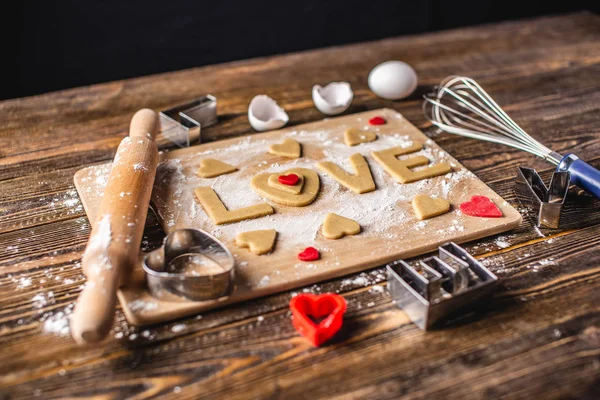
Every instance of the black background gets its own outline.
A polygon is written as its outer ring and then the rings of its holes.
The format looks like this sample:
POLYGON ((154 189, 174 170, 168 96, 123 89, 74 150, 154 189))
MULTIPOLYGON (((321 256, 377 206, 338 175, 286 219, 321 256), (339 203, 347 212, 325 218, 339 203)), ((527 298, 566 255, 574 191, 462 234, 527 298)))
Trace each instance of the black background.
POLYGON ((27 0, 19 2, 16 10, 3 10, 2 17, 4 34, 2 99, 25 96, 78 86, 241 59, 335 45, 526 17, 562 13, 586 9, 597 13, 599 1, 487 1, 458 0, 450 1, 326 0, 286 1, 282 0, 250 1, 216 0, 180 1, 176 0, 148 1, 27 0))

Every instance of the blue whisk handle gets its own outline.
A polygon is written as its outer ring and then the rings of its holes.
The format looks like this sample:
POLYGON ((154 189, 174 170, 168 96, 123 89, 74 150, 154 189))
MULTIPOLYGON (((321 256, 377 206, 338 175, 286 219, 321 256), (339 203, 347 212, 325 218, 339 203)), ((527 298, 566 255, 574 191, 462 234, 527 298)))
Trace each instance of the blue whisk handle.
POLYGON ((573 154, 568 154, 563 157, 557 168, 557 171, 568 171, 571 176, 571 182, 583 189, 597 198, 600 199, 600 171, 583 161, 573 154))

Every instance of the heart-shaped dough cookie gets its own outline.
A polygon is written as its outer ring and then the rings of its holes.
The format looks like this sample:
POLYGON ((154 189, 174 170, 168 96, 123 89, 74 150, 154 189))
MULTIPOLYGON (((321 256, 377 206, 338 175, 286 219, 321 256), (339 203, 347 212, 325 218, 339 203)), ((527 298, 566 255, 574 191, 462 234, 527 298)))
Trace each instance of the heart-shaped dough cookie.
POLYGON ((320 182, 318 174, 310 169, 302 168, 293 168, 282 173, 288 174, 292 173, 303 177, 304 183, 302 190, 299 194, 288 193, 272 187, 268 183, 269 177, 273 175, 277 177, 280 173, 275 174, 267 173, 260 174, 252 178, 251 183, 252 188, 260 195, 280 204, 297 207, 309 205, 316 199, 320 188, 320 182))
POLYGON ((214 159, 209 158, 201 160, 200 165, 197 171, 197 176, 204 178, 210 178, 237 171, 236 167, 221 161, 214 159))
POLYGON ((367 131, 362 131, 358 129, 354 128, 349 128, 351 129, 346 130, 344 134, 344 142, 349 146, 354 146, 363 143, 371 142, 377 139, 377 135, 375 133, 367 131))
POLYGON ((301 192, 304 185, 304 180, 302 175, 298 175, 298 182, 294 185, 286 185, 279 182, 279 176, 282 174, 273 174, 269 177, 268 182, 269 186, 275 189, 288 193, 296 195, 301 192))
POLYGON ((475 195, 468 201, 460 204, 459 208, 464 214, 472 216, 492 218, 499 218, 503 216, 502 212, 492 200, 485 196, 479 195, 475 195))
POLYGON ((311 247, 307 247, 301 252, 297 255, 298 259, 302 261, 315 261, 319 259, 320 259, 320 253, 317 248, 311 247))
POLYGON ((245 248, 249 248, 250 252, 257 255, 265 254, 271 252, 274 246, 277 233, 275 229, 269 229, 267 230, 258 230, 239 233, 236 237, 236 244, 241 247, 245 248))
POLYGON ((334 213, 329 213, 326 217, 322 227, 322 232, 323 236, 329 239, 338 239, 344 236, 349 235, 355 235, 360 233, 361 229, 360 225, 355 221, 351 219, 343 217, 334 213))
POLYGON ((424 194, 420 194, 415 196, 412 202, 413 209, 418 219, 423 220, 437 216, 446 213, 450 210, 450 204, 447 200, 439 198, 434 199, 424 194))
POLYGON ((295 140, 287 138, 282 143, 278 144, 274 144, 270 146, 268 151, 270 154, 277 155, 290 158, 299 158, 301 154, 301 147, 300 143, 295 140))

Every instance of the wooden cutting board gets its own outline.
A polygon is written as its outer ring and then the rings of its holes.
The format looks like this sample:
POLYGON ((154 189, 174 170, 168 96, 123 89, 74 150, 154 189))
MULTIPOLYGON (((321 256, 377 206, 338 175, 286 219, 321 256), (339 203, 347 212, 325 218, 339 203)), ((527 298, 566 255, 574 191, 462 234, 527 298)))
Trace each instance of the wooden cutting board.
MULTIPOLYGON (((515 209, 397 112, 387 109, 383 109, 334 118, 275 131, 199 145, 162 154, 152 197, 153 207, 167 233, 183 228, 203 229, 216 236, 227 245, 236 258, 236 290, 229 298, 217 301, 193 302, 162 302, 151 297, 145 287, 144 275, 140 268, 119 292, 119 298, 129 323, 143 325, 171 320, 226 305, 287 290, 382 265, 393 260, 411 257, 431 251, 447 241, 464 242, 510 230, 520 224, 521 216, 515 209), (287 207, 261 198, 250 186, 250 178, 262 172, 278 172, 297 167, 309 168, 318 172, 321 182, 320 192, 314 203, 305 207, 287 207), (406 156, 425 155, 432 163, 447 162, 454 170, 446 175, 406 184, 397 184, 371 156, 371 152, 398 146, 407 146, 423 142, 424 150, 406 156), (275 214, 261 218, 215 227, 195 198, 193 191, 197 186, 211 186, 230 210, 267 201, 275 210, 275 214), (354 152, 366 156, 377 187, 374 192, 359 194, 349 191, 327 175, 317 170, 315 164, 319 161, 332 161, 350 171, 348 159, 354 152), (235 237, 238 233, 258 229, 277 229, 278 237, 274 252, 258 257, 235 245, 235 237), (357 221, 362 227, 361 234, 336 240, 325 239, 319 231, 325 216, 330 211, 357 221), (419 193, 447 199, 452 205, 452 212, 424 221, 416 220, 410 201, 419 193), (503 212, 503 218, 480 218, 463 215, 458 209, 459 204, 469 199, 473 195, 488 196, 503 212), (210 179, 198 178, 195 173, 202 158, 214 158, 236 166, 239 171, 210 179), (269 154, 267 150, 271 144, 279 143, 286 138, 292 138, 302 143, 302 157, 295 160, 269 154), (351 147, 343 142, 344 131, 351 127, 371 131, 377 134, 377 140, 351 147), (300 262, 296 255, 307 246, 317 247, 323 256, 317 262, 300 262), (374 116, 383 116, 387 121, 386 125, 370 126, 367 121, 374 116)), ((110 168, 110 163, 86 168, 77 172, 74 181, 90 221, 96 221, 96 212, 110 168)))

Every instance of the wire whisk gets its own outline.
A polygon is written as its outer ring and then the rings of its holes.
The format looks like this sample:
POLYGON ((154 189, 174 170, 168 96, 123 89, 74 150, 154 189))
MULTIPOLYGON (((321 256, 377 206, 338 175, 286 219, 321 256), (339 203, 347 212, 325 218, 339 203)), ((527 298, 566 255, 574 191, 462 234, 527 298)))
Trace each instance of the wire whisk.
POLYGON ((553 151, 530 136, 518 125, 508 115, 478 83, 469 77, 452 76, 443 80, 434 93, 424 96, 423 110, 428 120, 443 131, 467 137, 510 146, 538 156, 557 166, 557 171, 565 171, 571 173, 571 181, 596 197, 600 199, 600 172, 574 155, 569 153, 564 157, 553 151))

